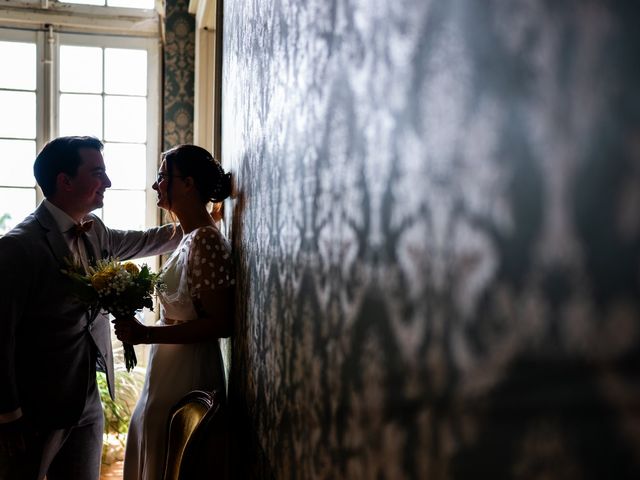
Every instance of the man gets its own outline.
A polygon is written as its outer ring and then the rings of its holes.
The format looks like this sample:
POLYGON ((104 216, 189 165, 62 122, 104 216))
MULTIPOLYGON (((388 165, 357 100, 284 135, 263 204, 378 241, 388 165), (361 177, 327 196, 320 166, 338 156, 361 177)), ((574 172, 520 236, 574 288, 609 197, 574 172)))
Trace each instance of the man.
POLYGON ((165 253, 175 248, 180 239, 171 226, 153 228, 144 232, 109 230, 91 211, 102 207, 104 191, 112 185, 105 171, 101 141, 92 137, 62 137, 49 142, 37 156, 34 166, 35 177, 46 198, 31 215, 0 239, 0 478, 41 479, 47 474, 47 480, 97 480, 99 476, 103 427, 103 415, 96 383, 96 365, 107 372, 110 391, 113 397, 113 362, 108 318, 101 314, 92 322, 85 308, 74 299, 70 292, 70 280, 61 272, 66 260, 75 258, 85 264, 91 259, 114 257, 123 260, 165 253))

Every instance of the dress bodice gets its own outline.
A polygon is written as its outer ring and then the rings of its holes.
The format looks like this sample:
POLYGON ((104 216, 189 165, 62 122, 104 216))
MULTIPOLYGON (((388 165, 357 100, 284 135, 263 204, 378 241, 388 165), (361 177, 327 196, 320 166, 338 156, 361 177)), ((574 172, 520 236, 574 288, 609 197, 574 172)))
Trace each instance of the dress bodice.
POLYGON ((220 286, 228 286, 234 284, 231 260, 230 246, 218 229, 212 226, 206 226, 197 229, 185 235, 176 249, 169 258, 162 270, 162 276, 165 287, 159 294, 159 299, 161 307, 161 322, 166 323, 180 323, 198 318, 194 303, 194 299, 200 291, 214 289, 220 286))
POLYGON ((188 321, 197 318, 197 314, 194 307, 189 291, 187 278, 188 252, 193 237, 192 233, 185 235, 175 251, 171 254, 162 270, 162 278, 165 285, 163 290, 159 294, 159 299, 161 307, 161 320, 167 319, 178 322, 188 321))

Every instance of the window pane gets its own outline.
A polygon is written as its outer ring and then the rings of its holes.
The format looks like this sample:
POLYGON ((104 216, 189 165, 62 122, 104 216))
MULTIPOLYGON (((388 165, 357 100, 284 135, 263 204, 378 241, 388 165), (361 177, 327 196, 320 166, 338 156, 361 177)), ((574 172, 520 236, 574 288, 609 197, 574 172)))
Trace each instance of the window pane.
POLYGON ((128 191, 106 190, 103 209, 103 219, 106 225, 111 228, 122 229, 130 229, 139 230, 144 229, 145 221, 145 191, 128 191))
POLYGON ((154 8, 154 0, 107 0, 107 5, 113 7, 124 7, 144 9, 150 9, 154 8))
POLYGON ((102 139, 102 97, 99 95, 86 95, 62 94, 60 97, 60 117, 59 133, 61 136, 72 135, 92 135, 102 139))
POLYGON ((105 51, 105 92, 113 94, 142 95, 146 95, 147 89, 147 52, 144 50, 120 49, 107 48, 105 51))
POLYGON ((146 139, 146 98, 107 96, 105 99, 105 139, 113 141, 144 143, 146 139))
POLYGON ((6 88, 26 90, 36 90, 36 44, 28 43, 8 42, 0 41, 0 63, 3 67, 0 70, 0 88, 6 88))
POLYGON ((36 196, 35 189, 0 188, 0 235, 4 234, 20 222, 35 209, 36 196))
POLYGON ((123 144, 105 143, 104 156, 108 176, 111 180, 113 189, 145 189, 146 183, 146 146, 138 144, 123 144))
POLYGON ((35 187, 35 181, 33 173, 33 165, 36 154, 36 148, 35 141, 15 140, 0 140, 0 170, 2 174, 0 182, 3 186, 35 187))
POLYGON ((97 5, 104 6, 105 4, 105 0, 59 0, 61 4, 62 3, 79 4, 88 5, 97 5))
POLYGON ((36 132, 36 96, 35 92, 26 92, 0 91, 0 137, 27 138, 35 138, 36 132))
POLYGON ((60 47, 60 90, 64 92, 75 92, 98 93, 102 93, 102 49, 94 47, 81 47, 64 45, 60 47))

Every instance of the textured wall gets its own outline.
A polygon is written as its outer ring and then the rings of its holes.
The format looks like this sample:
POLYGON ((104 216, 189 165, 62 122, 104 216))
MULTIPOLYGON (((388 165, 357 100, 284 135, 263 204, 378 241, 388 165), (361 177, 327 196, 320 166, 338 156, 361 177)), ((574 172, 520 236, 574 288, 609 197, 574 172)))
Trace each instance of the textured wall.
POLYGON ((223 159, 237 174, 239 190, 232 226, 240 277, 230 393, 241 478, 507 478, 640 478, 640 131, 639 2, 564 1, 286 0, 237 0, 224 2, 223 159))
POLYGON ((188 0, 166 0, 165 38, 164 51, 164 118, 163 151, 179 144, 193 142, 194 90, 195 38, 195 19, 188 11, 188 0))

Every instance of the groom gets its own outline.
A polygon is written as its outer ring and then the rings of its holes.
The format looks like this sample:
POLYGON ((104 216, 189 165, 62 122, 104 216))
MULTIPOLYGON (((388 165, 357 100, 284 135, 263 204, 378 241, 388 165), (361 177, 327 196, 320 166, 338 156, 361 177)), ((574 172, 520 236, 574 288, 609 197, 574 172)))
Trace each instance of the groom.
POLYGON ((0 239, 0 479, 41 479, 47 474, 47 480, 97 480, 99 476, 103 428, 103 414, 96 383, 96 368, 106 371, 110 392, 113 397, 114 379, 109 323, 102 313, 92 323, 83 306, 76 302, 70 293, 70 281, 61 271, 67 258, 86 264, 93 259, 115 257, 122 260, 165 253, 175 248, 180 239, 169 225, 142 231, 124 231, 108 229, 91 211, 102 207, 105 190, 111 186, 102 155, 103 144, 95 137, 59 137, 48 143, 37 156, 33 172, 46 198, 31 215, 0 239))

